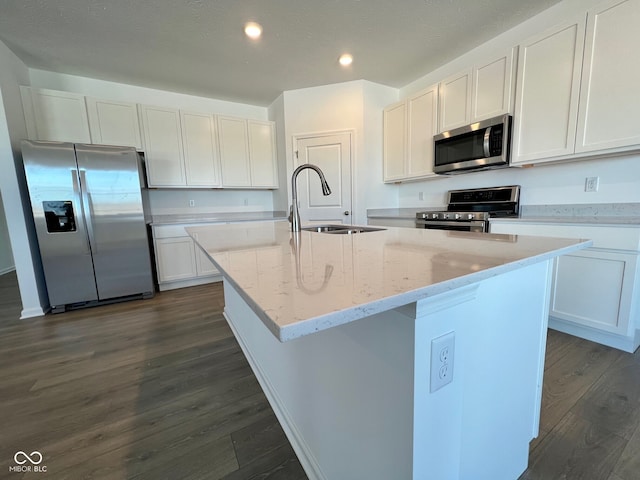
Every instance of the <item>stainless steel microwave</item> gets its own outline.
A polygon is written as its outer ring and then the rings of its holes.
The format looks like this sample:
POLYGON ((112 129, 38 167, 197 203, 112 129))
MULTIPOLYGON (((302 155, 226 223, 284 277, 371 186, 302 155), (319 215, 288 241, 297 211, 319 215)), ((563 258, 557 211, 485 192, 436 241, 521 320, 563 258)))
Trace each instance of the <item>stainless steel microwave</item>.
POLYGON ((509 166, 510 158, 511 129, 512 119, 511 115, 503 115, 445 132, 434 136, 434 172, 438 174, 455 174, 488 169, 499 168, 509 166))

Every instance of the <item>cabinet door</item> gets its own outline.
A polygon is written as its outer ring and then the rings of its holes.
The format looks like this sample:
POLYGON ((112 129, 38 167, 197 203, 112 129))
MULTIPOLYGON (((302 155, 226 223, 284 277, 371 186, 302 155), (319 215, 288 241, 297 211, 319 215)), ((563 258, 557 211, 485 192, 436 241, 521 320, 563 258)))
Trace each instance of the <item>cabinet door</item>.
POLYGON ((577 152, 583 152, 622 147, 640 144, 640 96, 637 91, 640 84, 640 62, 638 62, 638 48, 640 44, 640 0, 614 0, 607 2, 595 9, 588 12, 588 17, 578 123, 577 152))
MULTIPOLYGON (((199 277, 215 275, 219 275, 221 273, 215 267, 211 261, 203 251, 200 247, 194 244, 195 252, 195 259, 197 276, 199 277)), ((198 236, 195 233, 195 239, 197 240, 198 236)))
POLYGON ((275 142, 275 132, 273 122, 265 122, 254 120, 248 120, 249 153, 251 173, 251 185, 255 187, 272 188, 278 188, 275 142))
POLYGON ((186 184, 190 186, 215 187, 220 185, 220 169, 218 156, 214 117, 208 114, 180 111, 184 153, 186 184))
POLYGON ((246 120, 237 118, 219 116, 217 119, 218 123, 218 129, 222 178, 223 186, 230 187, 244 187, 251 186, 250 170, 248 146, 248 137, 246 120))
POLYGON ((91 143, 91 139, 85 101, 85 96, 66 92, 26 87, 21 87, 21 91, 29 137, 34 140, 40 140, 85 143, 91 143))
POLYGON ((469 124, 471 120, 471 114, 470 109, 472 88, 472 73, 470 69, 447 78, 440 82, 440 86, 439 93, 440 97, 439 110, 440 132, 446 131, 469 124))
POLYGON ((124 146, 130 146, 142 151, 142 145, 137 107, 134 103, 111 101, 87 97, 86 100, 92 143, 97 144, 124 146))
POLYGON ((399 180, 405 177, 406 171, 405 160, 406 156, 407 106, 405 100, 404 101, 391 105, 384 109, 383 116, 383 170, 384 181, 392 181, 399 180))
POLYGON ((149 187, 168 186, 182 186, 186 184, 181 130, 179 112, 175 109, 142 105, 141 109, 146 149, 146 161, 149 187))
POLYGON ((584 37, 585 18, 582 16, 574 21, 538 35, 520 45, 518 67, 514 127, 512 164, 533 163, 538 160, 570 154, 574 153, 579 86, 584 37))
POLYGON ((155 250, 158 272, 159 282, 168 282, 193 278, 197 276, 197 270, 195 256, 195 246, 193 240, 189 237, 180 237, 176 238, 161 238, 155 240, 155 250))
POLYGON ((626 335, 629 325, 629 315, 631 310, 634 278, 636 267, 637 255, 590 250, 585 250, 578 253, 558 257, 555 264, 550 311, 551 316, 608 332, 626 335))
POLYGON ((407 177, 414 177, 425 176, 433 174, 434 142, 433 138, 437 128, 437 112, 438 86, 434 85, 407 100, 408 116, 408 150, 407 177))
POLYGON ((514 78, 514 59, 516 47, 503 56, 473 68, 473 80, 471 114, 471 121, 474 122, 513 112, 512 105, 514 78))

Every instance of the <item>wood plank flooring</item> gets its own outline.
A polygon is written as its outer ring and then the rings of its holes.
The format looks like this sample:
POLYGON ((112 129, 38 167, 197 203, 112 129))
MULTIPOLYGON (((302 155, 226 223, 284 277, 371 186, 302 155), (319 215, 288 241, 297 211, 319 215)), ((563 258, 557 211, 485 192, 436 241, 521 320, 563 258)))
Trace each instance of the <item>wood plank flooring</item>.
MULTIPOLYGON (((158 293, 154 298, 19 321, 20 305, 15 273, 0 276, 0 479, 35 479, 36 474, 9 472, 16 451, 41 451, 48 472, 40 478, 59 479, 279 479, 303 479, 307 478, 222 315, 223 301, 221 285, 207 285, 158 293)), ((550 330, 547 349, 540 437, 531 443, 530 466, 519 480, 640 480, 640 353, 631 355, 550 330)))

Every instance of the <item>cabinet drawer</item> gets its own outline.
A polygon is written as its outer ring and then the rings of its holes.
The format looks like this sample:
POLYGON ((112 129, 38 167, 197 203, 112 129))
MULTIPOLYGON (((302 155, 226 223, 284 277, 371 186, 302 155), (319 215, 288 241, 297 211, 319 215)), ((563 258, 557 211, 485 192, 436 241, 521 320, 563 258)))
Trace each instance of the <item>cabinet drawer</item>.
POLYGON ((497 222, 492 221, 490 227, 490 233, 501 233, 568 238, 592 239, 594 248, 636 251, 640 250, 640 226, 636 227, 610 226, 577 224, 573 225, 537 223, 497 222))

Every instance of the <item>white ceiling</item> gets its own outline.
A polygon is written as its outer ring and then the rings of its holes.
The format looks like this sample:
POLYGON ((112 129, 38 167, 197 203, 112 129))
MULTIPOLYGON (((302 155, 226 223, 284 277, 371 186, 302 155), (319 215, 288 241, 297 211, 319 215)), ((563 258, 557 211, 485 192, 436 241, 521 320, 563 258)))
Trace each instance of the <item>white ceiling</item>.
POLYGON ((31 68, 47 70, 263 106, 269 105, 283 91, 359 79, 363 79, 395 87, 401 87, 554 4, 560 0, 0 0, 0 39, 31 68), (264 30, 262 39, 256 43, 244 37, 243 24, 251 20, 259 22, 264 30), (354 63, 346 70, 337 64, 338 55, 348 51, 354 55, 354 63))

